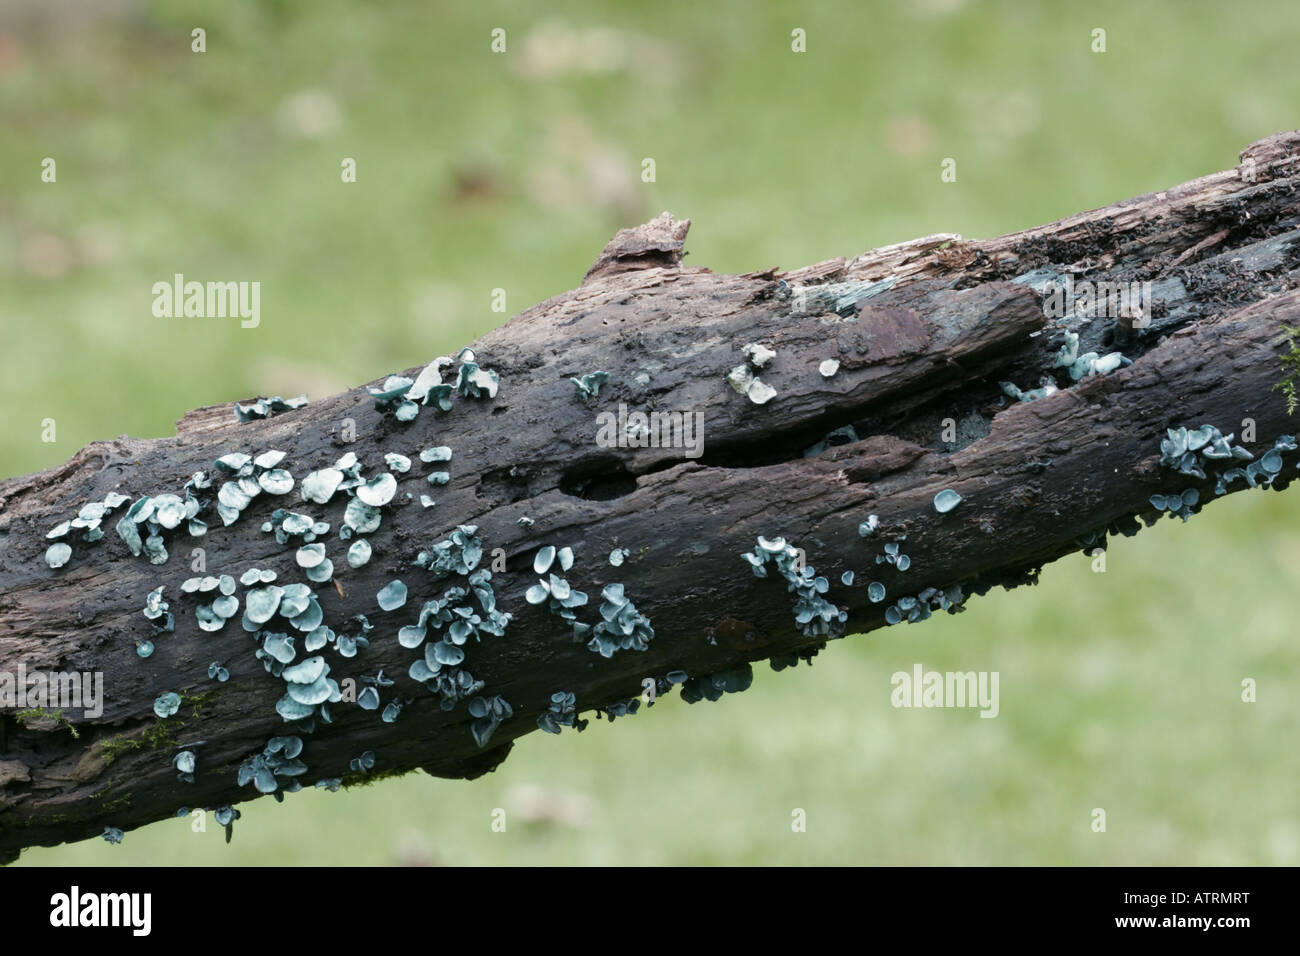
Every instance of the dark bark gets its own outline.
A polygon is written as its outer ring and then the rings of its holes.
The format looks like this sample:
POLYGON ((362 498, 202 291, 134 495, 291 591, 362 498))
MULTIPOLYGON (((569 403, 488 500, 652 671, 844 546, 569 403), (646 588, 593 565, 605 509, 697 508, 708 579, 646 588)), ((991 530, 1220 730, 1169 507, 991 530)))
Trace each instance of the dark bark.
MULTIPOLYGON (((198 630, 193 609, 212 598, 181 594, 192 546, 206 548, 206 573, 239 575, 251 566, 277 570, 280 584, 303 580, 293 551, 259 529, 276 506, 325 518, 337 584, 313 585, 329 625, 342 634, 356 613, 374 622, 370 647, 349 660, 327 648, 331 677, 393 676, 381 697, 410 699, 395 724, 347 703, 305 738, 306 786, 321 778, 356 779, 348 761, 372 749, 376 775, 422 768, 439 776, 472 777, 493 769, 560 691, 572 691, 584 713, 639 695, 643 680, 680 669, 695 677, 743 669, 747 662, 813 652, 827 639, 795 628, 791 594, 775 571, 760 580, 740 556, 761 536, 785 536, 832 585, 826 597, 849 614, 835 634, 872 631, 898 597, 961 584, 966 595, 1032 580, 1043 563, 1133 529, 1151 494, 1199 489, 1201 506, 1214 500, 1215 473, 1202 482, 1159 465, 1164 429, 1213 423, 1227 433, 1254 419, 1257 456, 1294 425, 1279 390, 1282 327, 1300 324, 1299 132, 1252 145, 1239 168, 1001 239, 971 242, 941 235, 799 270, 722 275, 680 265, 687 224, 667 218, 618 234, 577 289, 531 308, 473 345, 482 364, 501 374, 496 399, 459 398, 446 414, 429 405, 405 425, 357 389, 263 421, 237 423, 229 405, 201 409, 181 419, 176 438, 96 442, 50 472, 0 482, 0 671, 103 671, 107 698, 100 718, 0 717, 0 855, 145 824, 187 807, 217 807, 257 796, 235 782, 237 768, 273 736, 295 732, 273 709, 285 684, 266 672, 237 616, 215 634, 198 630), (100 543, 73 541, 73 559, 56 571, 45 565, 46 531, 113 490, 132 497, 173 492, 223 454, 281 449, 296 480, 352 450, 374 477, 391 451, 413 458, 362 569, 349 569, 338 534, 346 493, 324 506, 262 495, 228 528, 210 512, 207 536, 167 533, 168 563, 133 556, 106 519, 100 543), (508 570, 492 577, 500 607, 515 615, 504 636, 469 642, 465 667, 515 711, 480 751, 465 702, 448 712, 406 672, 420 652, 399 646, 395 631, 461 578, 438 579, 411 561, 462 523, 477 525, 487 553, 504 548, 508 570), (1052 363, 1062 338, 1033 287, 1013 280, 1039 269, 1095 281, 1155 281, 1157 302, 1148 327, 1131 331, 1106 318, 1079 326, 1080 352, 1121 350, 1134 364, 1075 383, 1052 363), (646 650, 593 654, 556 615, 524 601, 538 547, 572 546, 578 560, 566 578, 591 596, 578 619, 596 623, 602 586, 619 581, 656 634, 646 650), (704 452, 694 460, 674 448, 599 448, 596 414, 628 408, 702 413, 704 452), (896 283, 839 314, 824 306, 797 313, 789 288, 890 278, 896 283), (753 404, 724 381, 750 341, 777 351, 760 376, 779 393, 766 405, 753 404), (147 593, 163 584, 177 625, 143 661, 134 647, 154 630, 142 613, 147 593), (999 381, 1030 389, 1052 373, 1061 391, 1025 404, 1005 399, 999 381), (396 577, 410 588, 406 607, 384 614, 375 593, 396 577), (172 756, 202 739, 194 783, 178 783, 172 756), (612 375, 595 400, 582 401, 570 379, 600 369, 612 375), (806 448, 848 424, 859 439, 804 458, 806 448), (887 542, 900 541, 912 564, 905 573, 874 559, 887 542), (165 690, 187 697, 180 713, 159 721, 151 704, 165 690), (416 454, 434 444, 453 448, 451 465, 422 465, 416 454), (949 487, 965 499, 952 513, 937 515, 932 498, 949 487), (211 660, 230 668, 228 684, 206 677, 211 660), (867 600, 869 580, 888 587, 883 604, 867 600), (446 468, 451 484, 430 488, 424 475, 446 468), (881 518, 873 538, 857 533, 869 513, 881 518), (622 568, 607 563, 614 547, 631 550, 622 568), (340 421, 355 420, 356 441, 344 442, 340 421), (831 357, 842 364, 830 379, 817 366, 831 357), (955 441, 945 441, 945 419, 961 422, 955 441)), ((1296 471, 1289 452, 1277 489, 1296 471)))

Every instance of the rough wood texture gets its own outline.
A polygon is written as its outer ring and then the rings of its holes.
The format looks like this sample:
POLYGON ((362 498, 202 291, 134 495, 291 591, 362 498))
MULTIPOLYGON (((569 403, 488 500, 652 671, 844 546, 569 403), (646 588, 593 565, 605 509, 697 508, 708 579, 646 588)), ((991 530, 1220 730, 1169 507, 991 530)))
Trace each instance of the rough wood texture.
POLYGON ((237 617, 215 634, 196 628, 196 596, 180 594, 192 547, 203 546, 209 575, 271 567, 283 582, 302 580, 293 551, 259 529, 274 507, 296 508, 340 526, 345 494, 326 506, 261 495, 235 524, 194 539, 172 531, 166 565, 133 557, 111 527, 57 571, 45 566, 46 531, 112 490, 133 496, 179 491, 189 476, 228 452, 281 449, 296 479, 352 450, 372 476, 383 470, 383 454, 451 445, 450 485, 430 489, 417 459, 372 540, 374 560, 353 571, 334 532, 326 538, 338 583, 313 586, 334 629, 360 613, 376 624, 370 647, 351 660, 325 650, 336 679, 386 672, 409 705, 392 725, 354 705, 336 704, 333 723, 305 736, 306 786, 321 778, 357 779, 348 761, 373 749, 377 775, 421 768, 438 775, 469 778, 494 768, 559 691, 573 691, 582 713, 639 695, 643 680, 677 670, 708 676, 755 660, 815 651, 825 638, 800 634, 784 580, 756 578, 740 556, 760 536, 784 535, 831 584, 828 599, 849 613, 845 634, 873 630, 898 597, 960 584, 967 594, 1033 579, 1038 568, 1109 528, 1131 530, 1151 495, 1198 486, 1203 504, 1213 500, 1214 477, 1199 483, 1158 465, 1165 428, 1213 423, 1229 433, 1254 418, 1260 454, 1293 425, 1278 391, 1281 326, 1300 323, 1299 132, 1250 146, 1237 169, 988 242, 940 235, 798 270, 722 275, 680 265, 688 223, 664 217, 614 238, 578 288, 530 309, 473 345, 482 363, 501 374, 500 394, 399 424, 359 388, 261 422, 237 423, 228 404, 199 410, 181 419, 176 438, 96 442, 50 472, 0 482, 0 670, 103 671, 107 698, 102 716, 67 723, 28 715, 0 717, 0 854, 142 825, 188 807, 230 805, 258 794, 236 784, 236 768, 275 735, 293 732, 273 710, 284 683, 266 672, 237 617), (466 666, 515 709, 484 751, 475 746, 465 703, 448 712, 406 672, 420 652, 400 647, 394 635, 452 583, 411 565, 416 553, 462 524, 477 524, 486 549, 504 548, 508 570, 493 577, 500 606, 515 616, 504 636, 469 645, 466 666), (1056 369, 1057 394, 1022 404, 1004 398, 1000 380, 1031 389, 1050 371, 1062 336, 1031 282, 1046 271, 1099 280, 1155 282, 1150 327, 1131 331, 1108 319, 1076 324, 1082 351, 1122 349, 1133 365, 1075 383, 1056 369), (603 585, 618 581, 655 629, 648 650, 601 657, 573 640, 565 622, 524 600, 537 548, 570 545, 578 559, 567 579, 592 596, 579 619, 595 623, 603 585), (677 448, 599 448, 596 415, 619 407, 703 414, 703 454, 690 460, 677 448), (756 406, 724 382, 747 342, 763 342, 778 354, 760 374, 779 395, 756 406), (163 584, 177 624, 146 661, 134 649, 153 629, 142 613, 146 594, 163 584), (839 313, 818 304, 817 287, 893 278, 896 284, 839 313), (203 739, 194 784, 179 783, 170 760, 183 745, 203 739), (595 401, 582 402, 568 378, 601 369, 613 376, 595 401), (381 613, 375 593, 394 577, 410 586, 406 607, 381 613), (912 567, 904 573, 874 562, 884 543, 902 539, 912 567), (181 713, 159 722, 151 704, 165 690, 188 696, 181 713), (852 424, 859 440, 803 457, 829 431, 852 424), (931 499, 945 487, 966 499, 952 514, 937 515, 931 499), (882 524, 874 538, 859 538, 858 523, 874 512, 882 524), (209 661, 225 662, 230 682, 208 680, 209 661), (887 585, 885 603, 867 601, 868 580, 887 585), (631 549, 622 568, 606 561, 613 547, 631 549), (955 442, 943 441, 944 419, 961 422, 955 442), (817 373, 828 357, 842 364, 831 379, 817 373), (357 440, 346 443, 340 421, 354 419, 357 440))

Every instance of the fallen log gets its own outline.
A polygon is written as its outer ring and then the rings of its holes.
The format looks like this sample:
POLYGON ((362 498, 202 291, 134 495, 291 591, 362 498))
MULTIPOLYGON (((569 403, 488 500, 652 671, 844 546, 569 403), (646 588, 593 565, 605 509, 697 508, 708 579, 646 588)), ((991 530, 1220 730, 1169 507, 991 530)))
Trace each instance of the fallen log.
POLYGON ((963 607, 969 596, 1032 581, 1043 564, 1174 513, 1187 518, 1224 493, 1289 484, 1298 458, 1286 436, 1300 363, 1300 131, 1252 144, 1234 169, 996 240, 933 236, 797 270, 724 275, 682 265, 688 222, 664 216, 612 239, 577 289, 532 307, 458 355, 322 401, 210 406, 185 415, 172 439, 98 441, 53 470, 0 482, 0 678, 0 818, 0 854, 137 827, 194 806, 220 810, 223 823, 243 799, 418 769, 468 779, 496 768, 522 733, 584 726, 579 713, 621 716, 674 687, 691 701, 746 688, 754 660, 790 667, 840 637, 963 607), (31 675, 102 674, 103 699, 80 709, 32 695, 31 675))

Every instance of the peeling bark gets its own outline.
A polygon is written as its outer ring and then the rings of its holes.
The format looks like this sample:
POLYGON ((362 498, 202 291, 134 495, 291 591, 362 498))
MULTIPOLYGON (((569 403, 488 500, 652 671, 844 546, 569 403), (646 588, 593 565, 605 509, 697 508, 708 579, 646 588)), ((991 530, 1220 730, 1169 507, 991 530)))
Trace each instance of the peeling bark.
MULTIPOLYGON (((346 703, 305 739, 306 786, 321 778, 358 779, 348 761, 372 749, 376 775, 422 768, 441 777, 473 777, 494 769, 560 691, 573 692, 583 713, 640 695, 644 678, 725 673, 752 661, 814 654, 827 638, 796 629, 791 594, 776 573, 758 579, 740 557, 761 536, 785 536, 831 584, 826 598, 848 614, 836 634, 872 631, 899 597, 960 585, 966 595, 1032 580, 1043 563, 1134 529, 1151 496, 1197 487, 1202 505, 1214 500, 1215 474, 1201 482, 1159 466, 1164 429, 1208 423, 1239 434, 1244 417, 1255 420, 1257 456, 1293 426, 1279 391, 1282 326, 1300 324, 1300 132, 1251 145, 1236 169, 987 242, 938 235, 796 270, 723 275, 681 265, 688 223, 666 215, 612 239, 578 288, 529 309, 472 346, 502 380, 495 400, 461 399, 445 414, 430 406, 404 425, 357 389, 266 420, 238 424, 229 405, 199 409, 180 420, 175 438, 95 442, 54 470, 0 483, 0 671, 102 671, 107 695, 101 716, 0 715, 0 856, 173 816, 179 806, 220 807, 258 795, 236 784, 236 769, 272 736, 295 732, 273 709, 285 686, 266 672, 237 617, 215 634, 195 626, 196 595, 181 595, 192 546, 206 549, 206 573, 239 575, 251 566, 277 570, 280 584, 302 580, 293 551, 259 529, 274 507, 292 508, 332 522, 325 540, 338 584, 313 585, 331 627, 365 613, 375 625, 369 648, 348 660, 327 648, 333 678, 385 673, 397 682, 381 694, 410 700, 395 723, 346 703), (324 506, 260 495, 230 528, 216 522, 204 538, 169 533, 170 561, 156 566, 130 552, 106 519, 100 543, 73 542, 73 559, 56 571, 45 565, 46 531, 112 490, 132 497, 173 492, 223 454, 281 449, 296 480, 352 450, 373 477, 390 451, 413 458, 361 569, 347 567, 337 535, 346 495, 324 506), (464 523, 478 526, 487 554, 503 548, 507 570, 492 577, 500 607, 514 615, 505 636, 468 644, 466 667, 514 708, 483 751, 474 742, 465 703, 448 712, 406 672, 420 651, 401 648, 394 635, 452 583, 411 564, 416 554, 464 523), (618 581, 655 629, 648 649, 602 657, 574 641, 566 622, 524 599, 538 547, 570 545, 578 558, 567 579, 592 597, 578 619, 595 623, 603 586, 618 581), (1153 281, 1156 301, 1146 328, 1128 318, 1062 325, 1045 315, 1041 278, 1069 272, 1091 281, 1153 281), (700 414, 705 445, 697 458, 678 448, 600 448, 598 414, 627 408, 700 414), (1053 363, 1065 327, 1080 334, 1080 352, 1122 350, 1132 365, 1075 382, 1053 363), (778 394, 756 406, 724 381, 750 341, 776 350, 759 374, 778 394), (141 613, 147 593, 164 584, 177 624, 146 661, 134 649, 154 629, 141 613), (1061 390, 1029 403, 1008 400, 998 382, 1033 388, 1050 375, 1061 390), (172 756, 202 739, 194 783, 178 783, 172 756), (405 608, 380 612, 375 594, 395 577, 410 588, 405 608), (581 400, 569 378, 602 369, 612 377, 594 400, 581 400), (900 542, 912 565, 906 572, 875 561, 885 542, 900 542), (159 721, 151 703, 166 690, 186 698, 180 713, 159 721), (455 450, 451 466, 419 464, 418 451, 439 444, 455 450), (805 450, 847 425, 857 437, 809 458, 805 450), (931 500, 946 487, 965 499, 952 513, 938 515, 931 500), (857 525, 873 513, 881 518, 874 537, 860 538, 857 525), (228 684, 207 679, 211 660, 230 668, 228 684), (424 475, 446 467, 451 483, 431 489, 424 475), (869 580, 887 586, 883 604, 867 600, 869 580), (606 560, 614 547, 631 551, 621 568, 606 560), (829 379, 817 371, 826 358, 841 363, 829 379), (345 442, 344 419, 356 422, 356 441, 345 442), (870 283, 894 282, 854 302, 870 283)), ((1288 453, 1278 489, 1294 474, 1296 454, 1288 453)))

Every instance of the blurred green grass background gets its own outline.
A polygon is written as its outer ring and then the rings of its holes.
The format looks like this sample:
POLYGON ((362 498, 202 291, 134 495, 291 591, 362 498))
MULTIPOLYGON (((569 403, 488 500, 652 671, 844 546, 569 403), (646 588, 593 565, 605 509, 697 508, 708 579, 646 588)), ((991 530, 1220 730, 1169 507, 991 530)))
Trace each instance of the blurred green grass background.
MULTIPOLYGON (((937 231, 992 237, 1228 167, 1249 141, 1299 125, 1295 3, 1107 2, 1079 5, 943 0, 879 3, 548 3, 544 12, 513 3, 135 2, 9 2, 0 13, 0 474, 49 468, 95 438, 167 435, 188 408, 260 394, 327 394, 450 351, 504 320, 490 310, 492 288, 506 288, 509 314, 574 286, 611 233, 666 210, 692 218, 688 263, 726 272, 797 266, 937 231), (152 283, 173 275, 262 282, 262 325, 248 331, 233 320, 156 320, 150 313, 152 283), (358 183, 340 183, 341 158, 357 159, 358 183), (507 54, 488 51, 493 27, 507 30, 507 54), (190 53, 192 27, 207 29, 207 53, 190 53), (40 161, 56 158, 58 183, 40 183, 40 161), (940 183, 942 158, 957 159, 957 183, 940 183), (790 52, 792 28, 807 30, 807 54, 790 52), (642 158, 656 159, 657 183, 640 182, 642 158), (1107 30, 1107 53, 1089 51, 1094 27, 1107 30), (45 417, 57 420, 57 443, 40 442, 45 417)), ((130 833, 121 847, 97 841, 24 853, 23 864, 749 863, 1298 864, 1295 729, 1300 718, 1293 596, 1300 585, 1296 495, 1235 494, 1185 526, 1172 521, 1112 545, 1104 575, 1080 555, 1047 568, 1041 586, 973 601, 966 613, 835 643, 811 667, 775 674, 762 665, 749 693, 688 707, 673 697, 615 726, 524 738, 501 770, 470 784, 415 775, 336 795, 316 791, 243 805, 232 846, 177 819, 130 833), (971 710, 893 710, 889 675, 918 661, 928 669, 1001 672, 1001 716, 983 721, 971 710), (1259 703, 1239 701, 1245 677, 1259 681, 1259 703), (1107 833, 1091 832, 1092 808, 1108 811, 1107 833), (807 811, 807 833, 791 832, 793 808, 807 811), (496 807, 507 810, 505 834, 490 829, 496 807)))

